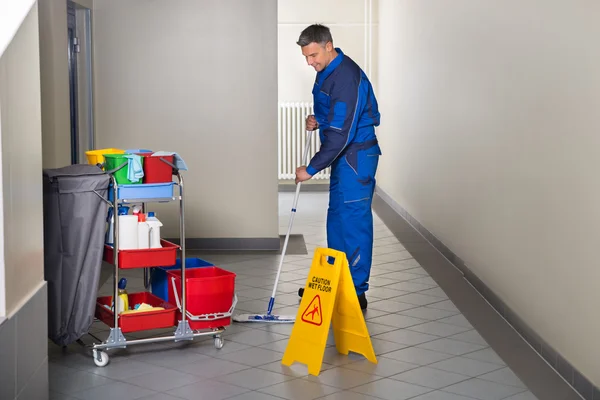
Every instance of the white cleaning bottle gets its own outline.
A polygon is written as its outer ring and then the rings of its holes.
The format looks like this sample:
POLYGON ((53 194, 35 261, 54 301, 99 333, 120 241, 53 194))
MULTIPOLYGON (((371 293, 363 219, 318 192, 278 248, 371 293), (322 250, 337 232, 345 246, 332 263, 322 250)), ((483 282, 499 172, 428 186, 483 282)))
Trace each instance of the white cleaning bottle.
POLYGON ((150 228, 150 248, 162 248, 161 242, 160 229, 163 225, 155 216, 155 212, 148 212, 148 216, 146 221, 150 228))
POLYGON ((146 220, 146 215, 142 213, 138 213, 138 249, 146 249, 150 248, 150 227, 146 220))

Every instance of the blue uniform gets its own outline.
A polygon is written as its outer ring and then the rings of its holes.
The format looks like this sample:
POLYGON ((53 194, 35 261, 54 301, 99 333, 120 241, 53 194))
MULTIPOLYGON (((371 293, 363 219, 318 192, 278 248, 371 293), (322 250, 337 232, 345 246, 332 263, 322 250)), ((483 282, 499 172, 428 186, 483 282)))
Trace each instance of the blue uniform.
POLYGON ((313 91, 315 116, 320 128, 321 147, 311 160, 306 171, 313 175, 331 165, 330 194, 327 222, 328 247, 345 253, 347 257, 356 290, 359 296, 367 290, 372 259, 373 237, 373 220, 371 208, 375 184, 375 176, 381 151, 377 142, 374 128, 380 124, 380 115, 372 86, 365 74, 355 62, 336 47, 338 54, 323 71, 317 73, 313 91))

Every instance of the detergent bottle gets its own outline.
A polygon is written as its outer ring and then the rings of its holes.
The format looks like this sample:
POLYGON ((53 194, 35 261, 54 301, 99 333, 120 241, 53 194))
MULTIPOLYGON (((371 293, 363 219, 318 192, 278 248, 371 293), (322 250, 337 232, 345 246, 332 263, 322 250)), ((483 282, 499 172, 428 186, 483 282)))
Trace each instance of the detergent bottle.
MULTIPOLYGON (((114 209, 111 207, 109 210, 107 219, 109 224, 106 234, 105 241, 106 244, 113 245, 114 233, 114 209)), ((124 206, 118 206, 118 215, 127 215, 130 207, 124 206)))
POLYGON ((129 310, 129 303, 128 294, 125 288, 126 288, 127 281, 126 278, 120 278, 118 286, 117 309, 117 315, 125 311, 129 310))
POLYGON ((137 214, 138 218, 138 249, 145 249, 150 248, 150 225, 147 223, 145 214, 141 212, 137 214))
POLYGON ((149 226, 150 230, 150 248, 161 248, 162 246, 161 244, 160 227, 164 225, 157 219, 154 212, 148 212, 148 215, 146 221, 149 226))

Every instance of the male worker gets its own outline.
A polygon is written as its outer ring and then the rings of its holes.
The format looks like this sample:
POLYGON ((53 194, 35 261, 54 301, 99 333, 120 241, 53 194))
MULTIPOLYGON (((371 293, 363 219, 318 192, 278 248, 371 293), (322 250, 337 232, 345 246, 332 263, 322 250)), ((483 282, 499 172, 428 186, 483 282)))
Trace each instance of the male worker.
MULTIPOLYGON (((376 138, 375 127, 379 125, 380 119, 377 102, 370 82, 358 65, 339 48, 334 48, 332 36, 328 27, 316 24, 303 30, 297 43, 310 66, 317 72, 312 92, 314 100, 314 114, 306 118, 306 129, 312 131, 320 129, 321 146, 308 165, 296 169, 296 183, 306 181, 320 171, 331 166, 330 193, 327 221, 327 231, 328 247, 345 253, 348 261, 361 308, 366 310, 367 304, 365 293, 368 287, 372 259, 373 237, 373 218, 371 208, 375 184, 375 176, 381 151, 376 138)), ((301 297, 305 289, 301 288, 298 293, 301 297)))

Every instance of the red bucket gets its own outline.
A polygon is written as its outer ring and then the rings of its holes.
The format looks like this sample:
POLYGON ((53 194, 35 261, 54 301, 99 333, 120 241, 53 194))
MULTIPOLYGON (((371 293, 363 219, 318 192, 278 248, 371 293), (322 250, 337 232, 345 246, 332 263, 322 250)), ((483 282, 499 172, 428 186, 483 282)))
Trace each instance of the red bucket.
POLYGON ((174 157, 173 155, 166 156, 166 155, 161 156, 145 155, 143 168, 144 170, 144 183, 165 183, 172 182, 174 157))
MULTIPOLYGON (((204 316, 211 314, 223 314, 229 311, 233 303, 236 274, 214 266, 186 269, 186 311, 195 317, 204 316)), ((188 318, 190 326, 193 330, 208 329, 223 327, 230 325, 232 316, 217 318, 201 319, 188 318)), ((168 298, 170 303, 177 304, 173 287, 173 278, 175 278, 175 285, 179 301, 181 301, 181 271, 177 270, 167 271, 168 283, 168 298)), ((177 319, 181 321, 181 311, 177 310, 177 319)))

